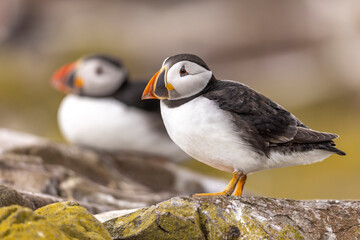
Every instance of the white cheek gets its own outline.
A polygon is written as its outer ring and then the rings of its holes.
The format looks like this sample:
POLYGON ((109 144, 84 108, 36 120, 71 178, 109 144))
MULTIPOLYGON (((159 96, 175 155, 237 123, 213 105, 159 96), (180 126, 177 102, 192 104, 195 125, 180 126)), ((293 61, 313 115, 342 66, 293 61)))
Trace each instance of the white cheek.
POLYGON ((186 97, 192 96, 198 93, 204 89, 208 83, 211 77, 212 73, 211 71, 207 71, 194 75, 189 75, 182 77, 179 76, 174 78, 170 78, 171 82, 169 81, 173 86, 175 90, 178 94, 179 96, 173 99, 185 98, 186 97))
POLYGON ((170 83, 175 88, 169 92, 169 99, 172 100, 184 98, 192 96, 200 92, 205 88, 212 76, 212 72, 197 64, 193 62, 187 61, 182 61, 175 64, 168 70, 167 77, 167 83, 170 83), (185 76, 181 77, 179 72, 183 66, 189 74, 185 76))
POLYGON ((106 75, 108 76, 90 78, 88 82, 87 80, 84 87, 84 90, 90 94, 97 95, 103 95, 110 94, 116 91, 120 86, 123 81, 119 81, 124 77, 119 76, 121 75, 116 76, 106 75))
POLYGON ((83 78, 84 83, 83 92, 89 95, 98 96, 109 95, 118 89, 124 80, 125 72, 117 71, 110 69, 106 69, 104 73, 100 75, 96 74, 94 70, 96 68, 85 68, 79 70, 79 77, 83 78))

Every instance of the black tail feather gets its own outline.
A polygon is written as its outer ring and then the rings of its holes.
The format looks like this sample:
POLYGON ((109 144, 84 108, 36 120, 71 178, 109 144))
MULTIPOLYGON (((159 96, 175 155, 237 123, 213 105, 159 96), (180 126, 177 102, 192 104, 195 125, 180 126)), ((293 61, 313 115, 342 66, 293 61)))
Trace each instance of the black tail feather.
POLYGON ((346 153, 342 151, 335 147, 335 144, 334 143, 329 146, 326 146, 322 148, 320 148, 328 151, 333 152, 341 156, 345 156, 346 154, 346 153))
POLYGON ((295 152, 304 152, 313 150, 318 149, 329 151, 342 156, 346 155, 346 153, 340 150, 335 147, 336 146, 334 142, 332 140, 328 141, 315 143, 301 143, 291 142, 280 144, 278 144, 270 146, 270 151, 273 150, 279 151, 285 154, 289 154, 295 152))

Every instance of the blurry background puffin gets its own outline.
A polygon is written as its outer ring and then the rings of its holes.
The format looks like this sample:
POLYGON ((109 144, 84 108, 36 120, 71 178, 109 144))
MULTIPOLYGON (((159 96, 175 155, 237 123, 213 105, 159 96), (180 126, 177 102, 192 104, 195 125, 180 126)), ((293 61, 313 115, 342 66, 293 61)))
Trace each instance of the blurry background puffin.
POLYGON ((176 161, 188 159, 187 155, 171 141, 167 134, 162 122, 159 103, 155 101, 141 101, 141 94, 147 83, 145 81, 133 82, 128 80, 128 72, 120 60, 108 55, 96 54, 79 59, 75 62, 67 64, 56 71, 52 78, 52 84, 58 90, 68 94, 62 101, 58 113, 58 122, 60 130, 65 139, 73 144, 111 152, 121 151, 134 151, 153 154, 166 157, 176 161))

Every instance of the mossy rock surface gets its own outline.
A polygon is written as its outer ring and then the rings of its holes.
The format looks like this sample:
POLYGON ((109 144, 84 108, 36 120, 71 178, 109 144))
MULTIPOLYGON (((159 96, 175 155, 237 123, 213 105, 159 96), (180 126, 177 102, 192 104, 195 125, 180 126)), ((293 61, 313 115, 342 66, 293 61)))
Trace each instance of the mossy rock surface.
POLYGON ((203 199, 181 198, 172 199, 151 207, 142 209, 128 215, 107 221, 104 224, 114 239, 196 239, 238 239, 242 237, 246 237, 246 239, 261 239, 269 237, 262 225, 244 213, 242 217, 242 221, 239 221, 237 214, 233 211, 231 203, 224 198, 218 201, 213 198, 209 203, 207 198, 203 199))
POLYGON ((356 239, 360 236, 358 230, 360 226, 360 202, 322 200, 312 201, 301 201, 285 199, 275 199, 260 197, 177 197, 150 207, 141 209, 137 211, 105 222, 104 224, 113 239, 125 239, 129 240, 146 239, 202 239, 206 240, 233 239, 356 239))
POLYGON ((85 240, 85 239, 106 240, 111 239, 109 234, 101 223, 96 220, 86 209, 73 202, 63 202, 48 205, 33 212, 31 209, 15 205, 7 207, 0 208, 0 239, 5 240, 25 239, 29 240, 36 239, 55 239, 60 240, 64 239, 85 240))

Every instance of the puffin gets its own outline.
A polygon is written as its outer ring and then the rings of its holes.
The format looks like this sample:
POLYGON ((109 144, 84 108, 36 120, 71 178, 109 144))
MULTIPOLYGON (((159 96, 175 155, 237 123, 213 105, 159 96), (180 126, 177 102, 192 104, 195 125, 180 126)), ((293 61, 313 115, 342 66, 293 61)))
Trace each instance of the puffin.
POLYGON ((158 101, 141 101, 142 92, 148 81, 130 81, 128 72, 120 59, 104 54, 92 54, 76 61, 65 65, 56 71, 51 80, 53 86, 58 90, 68 95, 61 102, 58 112, 58 123, 60 131, 66 140, 73 144, 106 152, 131 151, 148 154, 153 154, 168 158, 175 161, 181 161, 189 158, 169 137, 162 122, 158 101))
POLYGON ((204 61, 198 56, 191 54, 178 54, 165 59, 160 70, 151 78, 142 95, 142 99, 159 99, 160 103, 163 122, 170 137, 182 150, 195 159, 220 170, 233 173, 233 178, 222 192, 195 194, 195 196, 207 196, 228 195, 241 196, 246 181, 247 175, 261 170, 313 163, 321 161, 333 154, 345 155, 344 152, 335 147, 334 139, 339 135, 313 130, 308 127, 283 107, 246 85, 236 81, 228 80, 218 80, 204 61))

